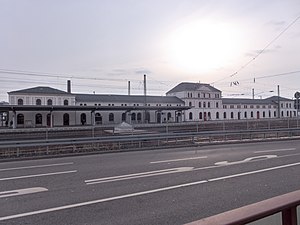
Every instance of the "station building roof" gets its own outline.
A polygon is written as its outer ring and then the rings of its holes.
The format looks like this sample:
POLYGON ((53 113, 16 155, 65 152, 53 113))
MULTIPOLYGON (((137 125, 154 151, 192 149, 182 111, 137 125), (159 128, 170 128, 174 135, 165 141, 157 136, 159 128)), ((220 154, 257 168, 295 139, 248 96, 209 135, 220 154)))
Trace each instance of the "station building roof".
POLYGON ((221 92, 220 90, 214 87, 209 84, 201 83, 183 82, 182 82, 167 92, 167 94, 176 93, 176 92, 191 91, 204 91, 217 92, 221 92))
POLYGON ((14 91, 8 92, 8 94, 45 94, 63 95, 72 95, 72 94, 61 90, 50 87, 44 86, 39 86, 37 87, 36 87, 25 89, 14 91))
POLYGON ((159 104, 163 103, 172 104, 184 104, 184 101, 176 97, 170 96, 153 96, 135 95, 105 95, 99 94, 101 95, 95 94, 75 94, 74 93, 76 102, 107 102, 114 103, 112 102, 125 103, 144 103, 146 100, 146 103, 159 104))
MULTIPOLYGON (((222 103, 225 104, 277 104, 278 102, 278 96, 274 96, 264 99, 256 99, 238 98, 222 98, 222 103)), ((279 101, 294 101, 291 99, 286 98, 282 97, 279 97, 279 101)))

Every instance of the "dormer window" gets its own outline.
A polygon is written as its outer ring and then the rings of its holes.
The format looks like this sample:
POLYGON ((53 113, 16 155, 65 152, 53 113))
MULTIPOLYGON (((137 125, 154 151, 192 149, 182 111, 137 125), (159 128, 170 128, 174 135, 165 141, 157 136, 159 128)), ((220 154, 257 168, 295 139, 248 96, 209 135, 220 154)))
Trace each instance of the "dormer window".
POLYGON ((23 99, 18 99, 17 104, 19 105, 23 105, 23 99))
POLYGON ((64 104, 65 106, 69 105, 69 104, 68 100, 64 100, 64 104))
POLYGON ((47 101, 47 105, 52 105, 53 103, 52 99, 48 99, 47 101))
POLYGON ((41 105, 41 99, 37 99, 36 101, 36 105, 41 105))

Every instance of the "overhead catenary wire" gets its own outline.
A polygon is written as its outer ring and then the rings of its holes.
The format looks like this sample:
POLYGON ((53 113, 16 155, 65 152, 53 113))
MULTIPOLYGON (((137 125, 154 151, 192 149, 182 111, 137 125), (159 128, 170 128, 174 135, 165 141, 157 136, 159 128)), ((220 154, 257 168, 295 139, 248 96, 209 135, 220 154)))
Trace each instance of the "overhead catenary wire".
POLYGON ((252 58, 243 65, 236 71, 230 75, 219 80, 212 82, 211 84, 217 83, 219 82, 235 76, 241 71, 244 69, 260 56, 263 52, 267 49, 277 40, 291 27, 300 19, 300 15, 299 15, 284 29, 273 39, 261 50, 252 58))

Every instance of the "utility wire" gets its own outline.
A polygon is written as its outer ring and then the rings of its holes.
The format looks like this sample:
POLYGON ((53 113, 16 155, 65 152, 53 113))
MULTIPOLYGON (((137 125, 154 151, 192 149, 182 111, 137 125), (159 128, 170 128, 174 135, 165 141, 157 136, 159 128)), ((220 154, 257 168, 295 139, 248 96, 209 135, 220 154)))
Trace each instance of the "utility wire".
POLYGON ((286 28, 282 31, 272 40, 260 51, 250 60, 239 68, 238 70, 229 76, 216 81, 211 84, 213 84, 235 76, 242 70, 244 69, 256 59, 271 45, 278 39, 292 26, 300 19, 300 15, 294 19, 286 28))

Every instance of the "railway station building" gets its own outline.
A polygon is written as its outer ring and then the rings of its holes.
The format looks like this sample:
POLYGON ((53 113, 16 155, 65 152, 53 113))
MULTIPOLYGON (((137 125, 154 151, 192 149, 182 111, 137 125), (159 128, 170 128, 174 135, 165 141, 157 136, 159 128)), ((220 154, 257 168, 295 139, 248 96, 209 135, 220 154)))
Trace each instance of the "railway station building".
POLYGON ((36 87, 8 92, 9 100, 9 104, 0 106, 2 125, 15 127, 45 127, 68 126, 91 125, 107 125, 118 124, 125 122, 130 124, 143 123, 165 123, 219 120, 247 120, 296 117, 298 112, 294 107, 294 103, 292 99, 275 96, 263 99, 229 98, 222 98, 222 91, 208 84, 183 82, 179 84, 167 92, 165 96, 133 95, 86 94, 71 93, 71 84, 68 80, 67 87, 67 91, 60 90, 50 87, 36 87))

